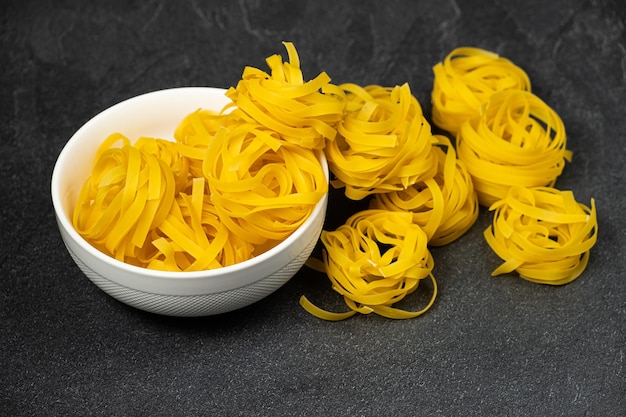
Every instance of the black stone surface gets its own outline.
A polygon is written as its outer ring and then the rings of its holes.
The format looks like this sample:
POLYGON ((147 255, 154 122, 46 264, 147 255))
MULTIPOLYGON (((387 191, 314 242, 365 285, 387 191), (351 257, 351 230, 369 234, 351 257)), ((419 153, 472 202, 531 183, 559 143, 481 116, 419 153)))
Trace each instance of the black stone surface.
MULTIPOLYGON (((0 4, 0 223, 0 416, 138 416, 277 415, 626 416, 626 310, 625 193, 626 7, 619 0, 489 1, 210 1, 81 1, 25 0, 0 4), (556 187, 573 190, 577 199, 587 204, 594 197, 598 208, 599 238, 585 273, 573 283, 558 288, 533 284, 512 275, 492 279, 490 272, 500 263, 481 236, 491 217, 484 209, 472 230, 449 246, 433 249, 440 294, 431 311, 416 320, 396 321, 369 314, 333 324, 313 318, 297 304, 302 294, 324 307, 340 310, 344 304, 323 276, 304 269, 277 292, 250 307, 219 316, 189 319, 163 317, 133 309, 104 294, 79 272, 64 248, 55 223, 49 192, 53 164, 66 141, 86 120, 119 101, 148 91, 180 86, 234 86, 247 64, 265 69, 265 57, 283 51, 281 40, 294 41, 307 78, 325 70, 335 82, 392 85, 407 82, 429 116, 432 66, 456 46, 469 45, 496 51, 528 71, 535 93, 553 107, 564 119, 573 156, 556 187)), ((333 193, 329 215, 329 227, 358 206, 333 193)), ((418 308, 422 300, 418 297, 403 301, 405 308, 418 308)))

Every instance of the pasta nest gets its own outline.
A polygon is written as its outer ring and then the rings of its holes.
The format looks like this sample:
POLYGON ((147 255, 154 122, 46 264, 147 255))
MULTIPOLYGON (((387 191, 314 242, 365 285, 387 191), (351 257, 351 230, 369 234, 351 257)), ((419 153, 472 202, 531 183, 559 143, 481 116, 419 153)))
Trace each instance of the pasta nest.
POLYGON ((478 202, 471 178, 468 173, 463 162, 457 159, 455 150, 447 136, 435 135, 437 142, 434 149, 438 162, 436 175, 402 190, 376 194, 370 203, 370 207, 394 211, 407 211, 412 213, 414 223, 422 227, 428 238, 429 244, 433 246, 441 246, 452 242, 464 234, 475 222, 478 216, 479 208, 478 202))
POLYGON ((219 130, 209 143, 203 164, 203 173, 208 182, 210 197, 221 220, 233 234, 258 247, 259 253, 273 247, 288 236, 306 221, 319 201, 328 192, 328 180, 319 159, 319 151, 305 148, 283 140, 279 134, 260 125, 243 123, 219 130))
POLYGON ((342 225, 334 231, 322 231, 321 239, 324 246, 323 263, 319 268, 326 272, 334 290, 343 296, 346 304, 352 311, 344 313, 334 313, 323 310, 313 305, 305 297, 301 298, 301 304, 311 313, 326 320, 341 320, 357 313, 368 314, 372 312, 390 318, 410 318, 419 316, 429 309, 435 299, 437 290, 432 271, 434 264, 433 259, 427 247, 427 236, 419 226, 413 223, 411 213, 405 212, 369 209, 361 211, 353 215, 342 225), (426 307, 419 311, 410 312, 392 306, 417 289, 421 280, 430 278, 434 287, 432 296, 426 307))
POLYGON ((166 140, 142 137, 132 146, 129 139, 120 134, 112 134, 103 142, 96 155, 96 161, 91 174, 82 187, 73 216, 73 224, 77 231, 96 248, 116 259, 135 266, 172 271, 187 271, 209 269, 236 263, 249 258, 253 248, 231 237, 228 230, 219 220, 208 195, 204 178, 193 178, 189 176, 189 163, 178 152, 177 144, 166 140), (120 141, 120 146, 113 146, 120 141))
POLYGON ((504 262, 492 272, 493 276, 517 271, 523 279, 538 283, 556 285, 566 284, 577 278, 584 270, 588 262, 590 250, 595 244, 597 237, 597 224, 595 202, 592 198, 590 207, 576 201, 571 191, 562 191, 548 187, 527 188, 523 187, 513 187, 505 198, 497 202, 489 208, 495 212, 492 225, 483 232, 490 247, 504 262))
POLYGON ((458 158, 463 161, 473 180, 480 204, 487 207, 506 196, 511 186, 520 185, 527 187, 546 186, 553 186, 557 178, 563 171, 566 161, 571 161, 572 153, 566 149, 566 134, 564 125, 558 114, 543 101, 532 93, 519 90, 508 90, 494 94, 481 108, 481 114, 465 122, 458 134, 456 140, 458 158))
POLYGON ((531 83, 526 72, 509 60, 489 51, 478 48, 468 47, 460 47, 451 51, 442 62, 437 63, 433 68, 434 78, 431 96, 432 104, 432 119, 434 124, 455 135, 465 121, 476 116, 480 113, 480 107, 494 94, 500 91, 511 90, 518 90, 531 91, 531 83))
POLYGON ((288 52, 289 62, 284 62, 279 54, 268 57, 266 61, 270 69, 269 73, 254 67, 246 66, 236 87, 229 88, 225 94, 233 101, 227 107, 233 108, 238 117, 248 121, 253 121, 280 134, 285 141, 310 149, 324 149, 327 140, 333 140, 336 135, 335 124, 343 117, 344 103, 344 92, 330 82, 330 78, 324 71, 310 81, 304 80, 297 51, 291 42, 282 42, 288 52))
POLYGON ((424 117, 419 102, 411 93, 408 84, 392 87, 385 87, 374 85, 363 87, 353 84, 341 84, 340 88, 346 91, 345 115, 337 126, 338 135, 336 139, 328 142, 325 150, 331 172, 337 177, 331 183, 337 188, 345 187, 345 194, 349 199, 360 200, 372 194, 404 189, 418 182, 434 176, 436 172, 437 157, 432 151, 432 137, 430 125, 424 117))

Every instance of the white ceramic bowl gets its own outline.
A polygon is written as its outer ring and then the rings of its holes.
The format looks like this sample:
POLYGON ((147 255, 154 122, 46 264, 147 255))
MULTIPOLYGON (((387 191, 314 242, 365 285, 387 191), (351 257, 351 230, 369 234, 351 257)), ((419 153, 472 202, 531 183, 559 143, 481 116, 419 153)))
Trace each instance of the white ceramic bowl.
MULTIPOLYGON (((304 224, 289 237, 271 250, 245 262, 217 269, 197 272, 178 272, 156 271, 125 264, 100 252, 83 239, 72 226, 71 215, 81 187, 91 170, 95 153, 102 140, 115 131, 119 131, 133 141, 141 136, 172 138, 176 126, 188 114, 200 108, 219 110, 228 102, 223 89, 203 87, 188 87, 163 90, 140 95, 117 104, 97 115, 81 127, 70 139, 59 155, 51 179, 51 194, 57 221, 62 238, 72 258, 85 275, 103 291, 120 301, 145 311, 172 316, 201 316, 219 314, 247 306, 267 296, 283 285, 302 267, 318 240, 325 219, 328 195, 324 196, 304 224)), ((319 157, 328 179, 328 166, 321 151, 319 157)))

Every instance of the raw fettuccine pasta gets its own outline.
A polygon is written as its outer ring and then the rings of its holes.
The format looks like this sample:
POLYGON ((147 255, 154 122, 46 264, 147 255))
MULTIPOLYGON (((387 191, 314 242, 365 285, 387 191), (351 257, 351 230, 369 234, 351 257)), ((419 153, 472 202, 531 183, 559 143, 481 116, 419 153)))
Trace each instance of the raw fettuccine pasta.
POLYGON ((428 236, 429 244, 433 246, 441 246, 452 242, 465 233, 476 221, 479 210, 477 198, 472 181, 462 161, 457 159, 455 150, 447 137, 439 135, 434 135, 437 142, 433 149, 438 159, 438 168, 435 176, 401 190, 376 194, 371 202, 370 207, 380 209, 411 212, 413 216, 413 222, 421 227, 428 236))
POLYGON ((126 136, 112 134, 100 147, 90 176, 82 188, 73 217, 74 228, 96 248, 120 261, 142 267, 172 271, 192 271, 216 268, 244 261, 267 250, 283 240, 305 221, 328 187, 326 176, 315 151, 299 147, 278 139, 275 133, 267 131, 257 125, 252 126, 242 123, 229 129, 221 126, 211 141, 207 143, 201 167, 207 175, 195 176, 191 174, 192 159, 179 152, 181 143, 142 137, 132 146, 126 136))
POLYGON ((73 217, 75 229, 95 247, 120 261, 143 267, 172 271, 192 271, 216 268, 244 261, 266 251, 285 239, 307 219, 328 188, 327 174, 319 161, 326 140, 333 140, 336 134, 334 125, 343 116, 344 92, 331 84, 325 72, 309 82, 304 82, 297 53, 292 43, 284 43, 291 61, 284 64, 278 54, 268 58, 271 75, 247 66, 240 82, 225 93, 232 101, 217 112, 201 109, 187 115, 175 129, 174 142, 142 137, 133 145, 122 134, 114 134, 104 141, 96 156, 96 163, 82 190, 73 217))
POLYGON ((325 151, 331 171, 337 178, 331 182, 336 188, 345 187, 345 195, 352 200, 360 200, 372 194, 404 189, 417 182, 435 176, 437 156, 431 151, 433 141, 430 125, 424 118, 420 104, 411 93, 408 84, 394 87, 384 87, 373 85, 362 87, 352 84, 343 84, 339 87, 346 91, 345 115, 338 125, 338 135, 336 139, 327 143, 325 151))
POLYGON ((119 134, 113 134, 103 142, 96 156, 96 160, 90 176, 84 184, 74 211, 73 224, 77 231, 96 248, 120 261, 143 267, 177 271, 192 270, 221 266, 228 262, 238 262, 241 257, 230 256, 228 247, 234 240, 229 238, 228 230, 217 222, 207 194, 203 178, 191 179, 188 174, 188 165, 178 152, 176 143, 158 139, 141 138, 132 146, 129 139, 119 134), (120 141, 122 146, 113 146, 120 141))
POLYGON ((209 143, 220 127, 227 127, 237 124, 240 120, 227 113, 214 111, 203 109, 200 109, 187 115, 178 125, 174 133, 174 137, 178 145, 178 151, 188 161, 190 174, 195 177, 203 177, 203 171, 202 167, 209 143))
POLYGON ((543 186, 553 186, 557 178, 562 172, 566 161, 570 161, 572 154, 566 147, 566 134, 564 125, 558 114, 542 100, 532 93, 519 90, 508 90, 494 94, 481 108, 481 115, 473 118, 464 123, 457 137, 457 156, 465 165, 473 180, 480 204, 487 207, 506 196, 511 186, 520 185, 528 187, 543 186))
POLYGON ((241 262, 254 256, 254 246, 234 235, 223 225, 206 191, 206 182, 204 178, 195 178, 191 180, 190 189, 177 195, 169 213, 163 221, 149 235, 150 239, 143 248, 143 255, 139 259, 147 268, 171 271, 196 271, 217 268, 241 262))
POLYGON ((402 319, 416 317, 428 310, 435 300, 437 291, 436 281, 432 274, 433 260, 427 246, 427 236, 421 228, 412 222, 411 214, 406 212, 379 210, 365 210, 352 215, 344 225, 333 231, 323 231, 321 238, 324 248, 322 265, 316 265, 312 258, 308 264, 326 273, 334 290, 343 296, 345 302, 351 311, 340 313, 329 312, 316 306, 303 296, 300 300, 301 305, 310 313, 320 318, 328 320, 341 320, 358 313, 365 314, 374 313, 390 318, 402 319), (427 305, 420 311, 406 311, 393 306, 407 295, 416 291, 421 281, 429 277, 433 286, 433 293, 427 305))
POLYGON ((303 147, 313 149, 323 149, 327 140, 334 140, 336 132, 334 125, 342 118, 344 106, 343 91, 330 83, 330 78, 324 71, 310 81, 304 81, 298 54, 292 43, 283 42, 289 57, 289 62, 284 62, 279 55, 272 55, 266 60, 271 72, 269 73, 253 67, 246 67, 236 87, 231 87, 226 94, 231 100, 237 117, 255 122, 281 135, 284 140, 303 147))
POLYGON ((461 47, 455 49, 446 56, 444 60, 433 67, 434 78, 432 94, 432 118, 435 125, 455 135, 465 121, 480 114, 480 106, 496 92, 508 90, 520 90, 531 91, 531 84, 528 76, 522 69, 509 60, 489 51, 478 48, 468 47, 461 47))
POLYGON ((175 193, 175 180, 172 170, 166 169, 165 163, 155 157, 152 153, 140 151, 132 146, 127 138, 116 133, 105 140, 97 151, 96 160, 91 176, 86 180, 81 190, 73 215, 73 224, 76 230, 95 247, 121 261, 136 257, 137 248, 142 247, 151 228, 164 219, 174 199, 175 193), (112 147, 118 142, 122 143, 120 147, 112 147))
POLYGON ((571 191, 561 191, 548 187, 537 187, 533 188, 513 187, 504 199, 498 201, 490 207, 494 212, 493 224, 484 231, 484 235, 489 245, 498 256, 505 261, 491 275, 498 275, 517 271, 521 277, 532 282, 555 285, 567 284, 577 278, 584 270, 588 262, 590 251, 597 239, 597 227, 595 202, 592 198, 590 208, 576 201, 571 191))
POLYGON ((305 148, 283 140, 277 133, 257 124, 242 123, 218 130, 209 144, 204 161, 203 172, 208 181, 212 200, 220 219, 232 233, 250 243, 266 250, 285 239, 308 218, 317 203, 328 190, 327 178, 319 160, 317 151, 305 148))

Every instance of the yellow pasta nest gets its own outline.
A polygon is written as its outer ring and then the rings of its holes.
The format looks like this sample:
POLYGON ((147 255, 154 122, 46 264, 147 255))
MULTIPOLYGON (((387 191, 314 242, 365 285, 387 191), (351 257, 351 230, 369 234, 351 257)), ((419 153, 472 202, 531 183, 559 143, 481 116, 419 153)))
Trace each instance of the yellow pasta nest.
POLYGON ((188 115, 178 127, 174 136, 180 142, 179 151, 189 159, 193 174, 208 179, 210 187, 211 197, 222 220, 231 232, 258 247, 257 252, 263 247, 268 249, 283 240, 305 221, 311 213, 317 201, 327 192, 328 182, 319 160, 319 151, 302 147, 287 141, 278 133, 268 129, 252 120, 238 118, 239 113, 217 113, 199 110, 188 115))
POLYGON ((216 112, 211 110, 199 109, 187 115, 178 125, 174 133, 174 137, 177 143, 178 152, 188 161, 190 174, 194 177, 202 177, 204 160, 210 140, 217 132, 220 128, 238 124, 241 120, 226 112, 216 112))
POLYGON ((218 221, 206 192, 204 178, 191 179, 188 174, 188 164, 177 151, 176 143, 158 139, 140 138, 134 146, 122 134, 114 134, 104 141, 98 151, 91 175, 84 183, 73 214, 73 224, 77 231, 96 248, 120 261, 147 268, 169 270, 197 270, 238 262, 244 253, 233 249, 228 238, 228 230, 218 221), (120 141, 120 146, 113 146, 120 141))
POLYGON ((316 151, 299 146, 283 140, 278 134, 259 125, 245 123, 220 129, 209 143, 203 166, 204 176, 208 181, 212 201, 221 220, 231 232, 246 241, 265 249, 272 247, 287 237, 307 219, 317 203, 328 190, 328 183, 316 151))
POLYGON ((323 265, 315 265, 313 260, 309 260, 309 265, 326 272, 334 290, 343 296, 346 304, 352 310, 344 313, 329 312, 314 305, 304 295, 300 300, 301 305, 312 314, 325 320, 342 320, 357 313, 368 314, 372 312, 390 318, 402 319, 416 317, 428 310, 435 300, 437 291, 436 281, 432 274, 433 260, 427 246, 427 236, 421 228, 412 222, 412 215, 407 212, 392 212, 384 210, 364 210, 355 214, 348 219, 345 224, 333 231, 322 231, 321 240, 325 249, 323 253, 323 265), (406 311, 392 306, 417 289, 421 280, 429 277, 433 285, 433 294, 426 307, 419 311, 406 311))
POLYGON ((562 172, 566 161, 570 161, 572 154, 566 147, 566 132, 562 121, 558 114, 544 102, 532 93, 519 90, 508 90, 494 94, 481 108, 481 115, 465 122, 457 136, 457 150, 458 158, 463 161, 472 177, 480 204, 487 207, 506 196, 511 186, 520 185, 528 187, 543 186, 553 186, 557 178, 562 172))
POLYGON ((293 44, 289 42, 283 42, 289 57, 289 62, 283 62, 281 55, 272 55, 266 60, 271 72, 269 73, 253 67, 245 67, 242 78, 235 87, 231 87, 226 94, 232 101, 231 107, 235 108, 236 116, 247 121, 254 121, 278 133, 287 141, 311 149, 323 149, 327 140, 334 140, 336 133, 334 126, 342 117, 344 105, 344 92, 329 82, 330 78, 324 71, 312 80, 304 82, 298 54, 293 44))
POLYGON ((138 256, 136 260, 129 256, 123 261, 147 268, 169 271, 197 271, 217 268, 238 263, 249 259, 255 255, 255 247, 249 243, 230 233, 219 217, 206 191, 206 182, 204 178, 192 178, 189 188, 177 195, 165 219, 147 234, 146 241, 139 253, 144 256, 138 256))
POLYGON ((412 213, 414 223, 420 226, 428 236, 429 244, 435 246, 441 246, 452 242, 464 234, 475 222, 478 216, 479 208, 476 194, 474 190, 472 181, 462 161, 458 160, 454 149, 448 138, 440 135, 434 135, 438 143, 433 148, 438 160, 437 174, 432 178, 427 179, 402 190, 376 194, 370 203, 371 208, 383 209, 393 211, 407 211, 412 213))
POLYGON ((141 137, 134 146, 122 134, 113 134, 100 146, 92 173, 83 186, 73 217, 75 229, 95 247, 120 261, 143 267, 173 271, 191 271, 215 268, 241 262, 268 250, 283 240, 304 223, 328 188, 326 173, 319 161, 326 140, 333 140, 336 134, 334 126, 343 115, 345 96, 344 91, 329 83, 330 79, 324 72, 310 82, 304 82, 297 53, 292 43, 284 42, 291 62, 283 63, 279 54, 267 58, 271 74, 247 66, 238 85, 225 93, 232 101, 218 112, 200 109, 187 115, 179 124, 174 133, 175 142, 141 137))
POLYGON ((434 176, 436 171, 436 156, 431 150, 432 135, 430 126, 423 115, 421 107, 416 98, 412 95, 408 84, 394 87, 384 87, 373 85, 362 87, 352 84, 341 84, 340 88, 346 91, 345 115, 337 125, 338 135, 336 139, 328 142, 325 151, 331 171, 337 178, 331 182, 337 188, 345 187, 345 195, 352 200, 360 200, 372 194, 404 189, 415 183, 434 176))
POLYGON ((94 247, 122 262, 151 269, 174 271, 193 271, 216 268, 242 262, 268 250, 293 233, 309 216, 320 198, 327 192, 328 183, 316 151, 294 145, 281 139, 279 135, 259 125, 224 118, 210 112, 198 111, 186 117, 176 131, 179 142, 142 137, 133 145, 122 134, 113 134, 103 142, 97 153, 91 175, 84 183, 73 216, 74 228, 94 247), (225 125, 217 128, 215 121, 220 119, 225 125))
POLYGON ((494 211, 493 224, 484 231, 484 235, 489 245, 498 256, 505 262, 494 270, 492 276, 517 271, 522 278, 537 283, 556 285, 566 284, 577 278, 584 270, 588 262, 590 250, 595 244, 597 237, 597 226, 595 201, 591 199, 591 208, 576 201, 571 191, 561 191, 548 187, 537 187, 533 188, 513 187, 505 198, 495 203, 490 209, 494 211))
POLYGON ((435 125, 455 135, 465 121, 479 114, 481 105, 487 101, 494 93, 507 90, 520 90, 531 91, 531 84, 529 78, 523 70, 509 60, 489 51, 478 48, 468 47, 461 47, 455 49, 447 55, 443 61, 436 64, 433 68, 434 78, 432 94, 432 118, 435 125))

